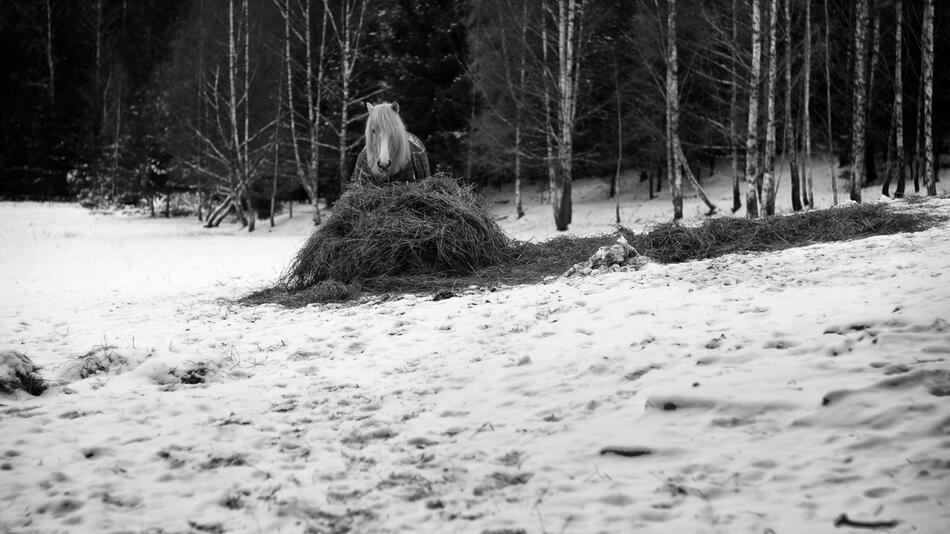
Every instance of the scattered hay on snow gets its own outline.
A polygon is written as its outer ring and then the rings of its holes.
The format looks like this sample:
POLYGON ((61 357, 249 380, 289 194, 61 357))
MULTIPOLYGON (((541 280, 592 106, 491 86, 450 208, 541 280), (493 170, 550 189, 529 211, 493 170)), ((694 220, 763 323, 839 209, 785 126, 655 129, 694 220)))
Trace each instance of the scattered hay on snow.
POLYGON ((69 383, 88 378, 95 375, 104 374, 117 374, 127 371, 141 363, 142 359, 128 356, 116 351, 117 347, 109 345, 99 345, 82 355, 65 363, 57 372, 56 379, 59 383, 69 383))
POLYGON ((692 227, 673 222, 658 224, 640 235, 624 228, 623 235, 639 252, 661 263, 673 263, 710 258, 732 253, 767 252, 828 242, 845 241, 879 235, 920 231, 932 226, 941 219, 929 213, 915 212, 892 209, 896 203, 878 204, 852 204, 832 209, 815 210, 753 220, 736 217, 719 217, 706 220, 700 226, 692 227))
POLYGON ((33 363, 30 358, 24 354, 14 350, 0 351, 0 394, 12 395, 19 389, 35 396, 42 394, 47 388, 47 383, 38 372, 40 368, 33 363))
POLYGON ((637 269, 645 265, 648 260, 639 254, 634 247, 630 246, 625 237, 621 235, 614 244, 601 246, 586 262, 577 263, 565 272, 564 276, 568 277, 576 275, 581 275, 585 276, 604 271, 616 271, 627 265, 637 269))
MULTIPOLYGON (((322 282, 333 281, 343 285, 381 277, 443 273, 460 274, 471 273, 480 268, 501 263, 508 254, 509 240, 494 220, 492 213, 476 196, 472 188, 459 186, 453 179, 438 175, 421 181, 383 185, 353 184, 334 206, 333 213, 317 228, 296 256, 291 266, 280 282, 284 289, 295 291, 310 288, 322 282)), ((343 286, 340 292, 345 296, 351 292, 343 286)))

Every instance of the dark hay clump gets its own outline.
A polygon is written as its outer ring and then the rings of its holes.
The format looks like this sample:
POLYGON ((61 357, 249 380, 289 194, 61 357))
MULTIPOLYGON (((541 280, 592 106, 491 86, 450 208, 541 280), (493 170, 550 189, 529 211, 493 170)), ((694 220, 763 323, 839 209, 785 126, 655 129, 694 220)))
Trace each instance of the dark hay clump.
POLYGON ((314 232, 296 256, 280 283, 285 290, 300 291, 331 280, 343 286, 324 287, 327 292, 351 293, 345 285, 390 276, 472 273, 480 268, 501 263, 507 257, 509 240, 496 223, 490 210, 479 201, 471 188, 459 186, 451 178, 435 176, 424 180, 380 186, 369 184, 352 184, 335 205, 332 213, 314 232))

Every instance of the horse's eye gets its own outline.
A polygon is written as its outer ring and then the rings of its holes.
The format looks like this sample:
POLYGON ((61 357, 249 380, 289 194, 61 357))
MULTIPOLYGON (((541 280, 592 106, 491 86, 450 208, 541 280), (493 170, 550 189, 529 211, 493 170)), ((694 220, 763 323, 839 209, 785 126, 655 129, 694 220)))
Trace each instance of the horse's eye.
POLYGON ((376 134, 376 129, 374 128, 371 129, 371 134, 374 135, 376 134))

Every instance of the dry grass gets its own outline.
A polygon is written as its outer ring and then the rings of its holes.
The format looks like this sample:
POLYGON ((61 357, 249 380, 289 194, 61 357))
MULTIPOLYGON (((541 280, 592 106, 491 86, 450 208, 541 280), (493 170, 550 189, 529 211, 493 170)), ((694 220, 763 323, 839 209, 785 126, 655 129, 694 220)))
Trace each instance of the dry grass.
MULTIPOLYGON (((509 240, 495 222, 489 209, 479 202, 471 188, 459 186, 451 177, 435 176, 421 181, 378 186, 371 184, 352 184, 335 206, 332 215, 317 228, 295 258, 289 270, 282 278, 280 286, 288 291, 301 291, 329 281, 344 284, 394 275, 441 273, 460 274, 471 273, 482 267, 501 263, 507 256, 509 240)), ((329 293, 348 293, 345 287, 335 286, 323 288, 329 293)))
MULTIPOLYGON (((395 269, 366 278, 353 277, 345 292, 320 290, 319 286, 295 291, 292 284, 281 284, 245 297, 242 301, 247 304, 276 303, 288 306, 301 306, 316 302, 341 301, 358 295, 361 291, 375 294, 402 293, 418 294, 454 292, 472 286, 487 288, 538 283, 552 276, 560 276, 575 264, 584 261, 601 246, 613 244, 620 234, 642 255, 661 263, 674 263, 711 258, 732 253, 767 252, 820 243, 854 240, 871 236, 924 230, 947 218, 919 211, 896 210, 884 204, 861 204, 755 220, 727 217, 712 218, 695 227, 672 222, 659 224, 640 234, 621 227, 614 234, 592 237, 560 237, 540 243, 507 242, 505 250, 495 251, 492 264, 478 269, 449 272, 437 269, 426 270, 416 266, 406 271, 395 269)), ((305 259, 298 256, 298 264, 305 259)))
POLYGON ((858 204, 837 208, 810 211, 756 220, 727 217, 709 219, 697 227, 688 227, 673 223, 658 224, 644 234, 635 234, 628 230, 623 230, 629 243, 642 254, 662 263, 674 263, 715 257, 731 253, 766 252, 821 243, 853 240, 870 236, 919 231, 930 227, 938 221, 931 215, 893 210, 885 204, 858 204))

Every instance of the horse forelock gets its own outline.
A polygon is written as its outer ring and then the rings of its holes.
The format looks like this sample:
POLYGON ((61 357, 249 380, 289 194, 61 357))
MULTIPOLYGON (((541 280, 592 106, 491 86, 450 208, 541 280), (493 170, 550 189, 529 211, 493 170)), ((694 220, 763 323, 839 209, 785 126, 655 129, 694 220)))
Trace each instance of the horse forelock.
POLYGON ((407 131, 398 113, 388 104, 381 104, 371 108, 367 119, 365 133, 367 153, 367 159, 371 172, 375 175, 379 175, 378 163, 379 151, 379 139, 384 136, 388 136, 389 142, 390 159, 392 163, 389 173, 394 174, 403 169, 408 163, 410 155, 410 149, 407 131), (375 127, 378 135, 371 134, 375 127))

